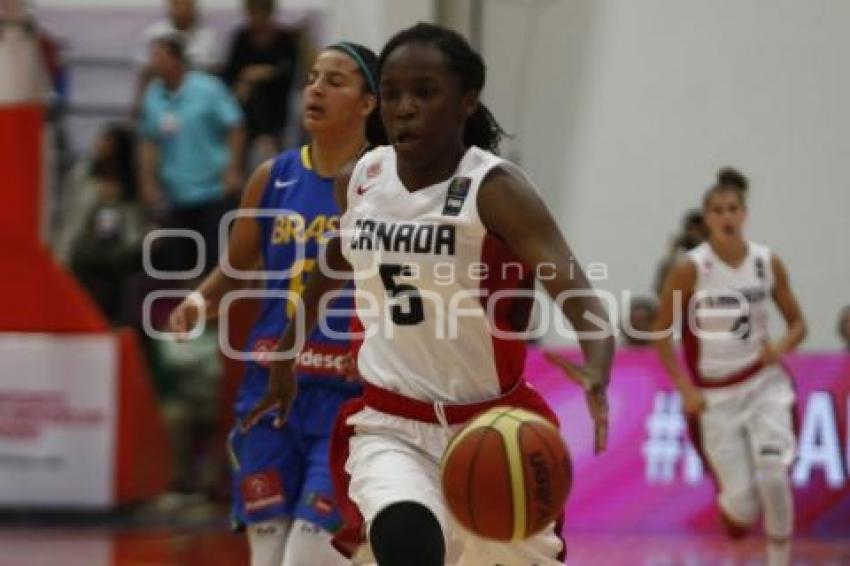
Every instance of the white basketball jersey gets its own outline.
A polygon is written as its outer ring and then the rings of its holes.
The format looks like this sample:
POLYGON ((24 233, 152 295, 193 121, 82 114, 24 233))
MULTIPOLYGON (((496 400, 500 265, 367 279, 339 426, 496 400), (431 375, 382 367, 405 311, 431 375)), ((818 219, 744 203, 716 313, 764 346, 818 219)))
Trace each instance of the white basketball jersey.
POLYGON ((689 258, 696 265, 697 278, 692 305, 693 313, 685 323, 685 348, 687 360, 699 382, 709 385, 713 382, 720 382, 758 362, 763 344, 768 339, 767 320, 768 301, 772 295, 774 281, 771 264, 771 253, 767 247, 748 241, 748 255, 738 267, 729 266, 717 256, 707 241, 689 252, 689 258))
POLYGON ((366 332, 358 357, 358 368, 367 382, 418 400, 463 403, 492 399, 512 389, 519 382, 525 359, 525 344, 520 335, 527 325, 532 303, 533 276, 498 238, 488 233, 477 213, 477 199, 481 182, 496 165, 519 170, 493 154, 475 147, 468 149, 451 179, 413 192, 407 190, 397 175, 395 150, 391 147, 380 147, 363 156, 353 171, 347 194, 348 209, 341 219, 343 253, 355 271, 357 315, 366 332))

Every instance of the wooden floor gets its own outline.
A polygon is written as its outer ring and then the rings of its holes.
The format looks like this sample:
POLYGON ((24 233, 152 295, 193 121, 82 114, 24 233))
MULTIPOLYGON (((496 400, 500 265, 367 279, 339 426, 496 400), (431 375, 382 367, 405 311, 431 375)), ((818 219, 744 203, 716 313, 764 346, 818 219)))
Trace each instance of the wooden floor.
MULTIPOLYGON (((115 532, 98 529, 39 529, 17 527, 0 530, 0 566, 213 566, 248 565, 245 538, 220 529, 199 531, 147 531, 115 532)), ((762 544, 756 539, 734 542, 719 537, 604 535, 575 534, 569 537, 569 566, 752 566, 764 564, 762 544)), ((796 541, 793 566, 850 566, 850 540, 826 540, 805 539, 796 541)))

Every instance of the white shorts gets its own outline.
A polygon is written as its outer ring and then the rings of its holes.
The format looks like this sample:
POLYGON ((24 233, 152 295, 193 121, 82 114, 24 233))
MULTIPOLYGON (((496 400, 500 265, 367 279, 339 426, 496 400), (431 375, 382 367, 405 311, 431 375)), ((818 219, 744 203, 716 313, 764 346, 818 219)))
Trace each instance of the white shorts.
POLYGON ((350 440, 350 451, 345 470, 350 475, 349 496, 359 509, 367 525, 387 506, 401 502, 416 502, 431 510, 441 524, 446 539, 447 551, 446 563, 467 566, 546 566, 563 564, 556 557, 562 552, 563 542, 553 523, 542 532, 525 540, 510 542, 489 541, 475 536, 462 529, 453 519, 444 502, 440 485, 440 459, 449 441, 461 425, 445 427, 386 414, 367 407, 349 418, 347 423, 355 427, 356 433, 350 440))
POLYGON ((756 375, 742 383, 727 387, 703 390, 707 408, 699 415, 699 431, 703 452, 717 480, 719 489, 718 501, 725 514, 738 523, 749 524, 757 518, 758 504, 755 482, 757 468, 764 465, 790 467, 794 459, 796 446, 793 413, 796 397, 790 377, 781 365, 773 365, 760 370, 756 375))

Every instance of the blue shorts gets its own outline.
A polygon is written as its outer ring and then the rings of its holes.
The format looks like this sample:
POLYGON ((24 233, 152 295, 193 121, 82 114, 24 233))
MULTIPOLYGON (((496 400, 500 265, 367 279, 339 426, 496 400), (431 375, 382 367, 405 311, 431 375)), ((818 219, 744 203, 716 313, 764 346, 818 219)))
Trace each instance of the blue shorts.
POLYGON ((273 428, 273 415, 267 415, 251 429, 244 433, 236 426, 229 435, 228 446, 232 469, 232 520, 236 528, 267 520, 285 518, 302 519, 315 524, 330 532, 336 531, 341 525, 341 518, 333 496, 333 486, 328 465, 330 436, 338 409, 344 402, 358 394, 349 390, 319 387, 305 387, 300 389, 288 421, 281 429, 273 428))

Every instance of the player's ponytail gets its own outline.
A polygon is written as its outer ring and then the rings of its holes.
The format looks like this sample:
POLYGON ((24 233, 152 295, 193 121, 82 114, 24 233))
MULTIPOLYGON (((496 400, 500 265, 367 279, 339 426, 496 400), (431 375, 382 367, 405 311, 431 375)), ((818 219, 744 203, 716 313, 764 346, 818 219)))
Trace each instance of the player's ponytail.
MULTIPOLYGON (((404 44, 416 42, 433 45, 443 53, 449 70, 458 76, 463 94, 471 92, 479 95, 484 87, 486 76, 486 68, 483 59, 470 45, 462 35, 453 30, 427 23, 419 23, 398 33, 389 40, 381 52, 378 62, 379 70, 382 69, 389 55, 396 49, 404 44)), ((495 152, 505 132, 487 107, 479 101, 477 109, 466 121, 463 138, 465 145, 478 147, 495 152)))
POLYGON ((469 117, 466 123, 464 133, 464 144, 468 146, 476 146, 493 152, 497 152, 502 138, 505 134, 505 132, 487 107, 480 101, 474 113, 469 117))

